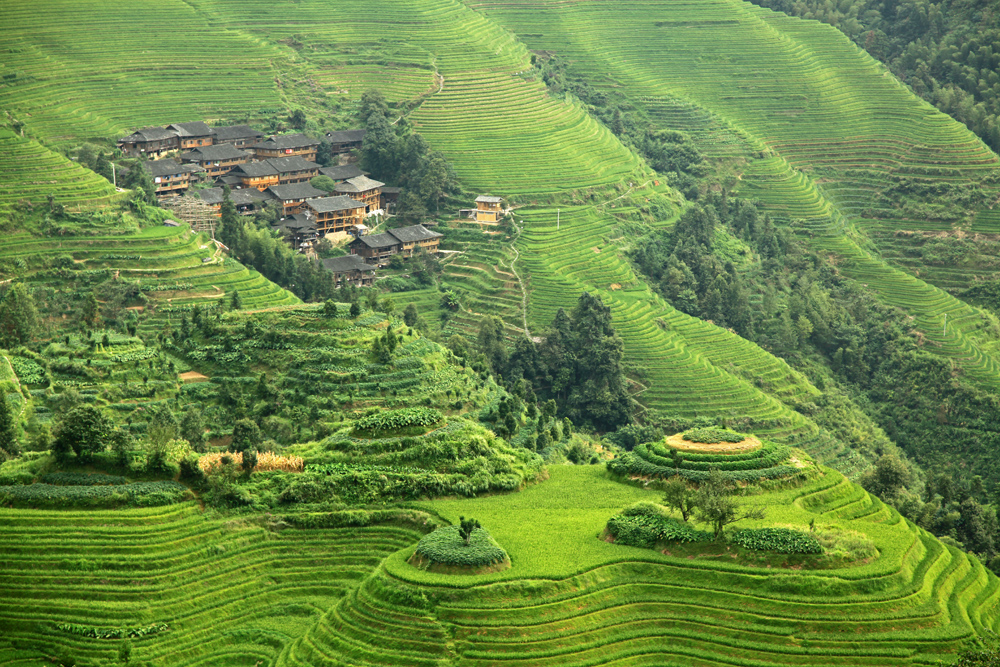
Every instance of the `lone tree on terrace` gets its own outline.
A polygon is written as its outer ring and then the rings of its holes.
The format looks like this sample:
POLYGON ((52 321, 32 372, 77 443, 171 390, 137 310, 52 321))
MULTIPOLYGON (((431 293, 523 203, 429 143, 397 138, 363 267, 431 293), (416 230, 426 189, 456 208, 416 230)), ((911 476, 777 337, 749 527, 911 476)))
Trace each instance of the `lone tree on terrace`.
POLYGON ((663 487, 664 494, 663 499, 663 503, 667 506, 680 512, 684 521, 687 522, 697 508, 697 499, 698 491, 690 488, 686 480, 679 476, 675 476, 666 482, 663 487))
POLYGON ((478 520, 472 519, 467 519, 464 517, 460 517, 459 536, 460 534, 466 547, 470 545, 471 536, 474 531, 482 527, 478 520))
POLYGON ((708 479, 702 482, 695 496, 697 520, 712 526, 716 540, 722 539, 724 526, 746 519, 763 519, 765 514, 763 509, 742 509, 740 504, 734 496, 735 488, 725 479, 717 468, 713 468, 709 473, 708 479))

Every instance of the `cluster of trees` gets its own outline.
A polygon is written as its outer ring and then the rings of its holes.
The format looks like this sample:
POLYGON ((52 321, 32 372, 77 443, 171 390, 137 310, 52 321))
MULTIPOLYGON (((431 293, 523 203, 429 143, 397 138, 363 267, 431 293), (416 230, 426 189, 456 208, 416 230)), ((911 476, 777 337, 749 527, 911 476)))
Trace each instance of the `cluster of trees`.
POLYGON ((402 188, 396 207, 396 216, 402 223, 411 224, 431 213, 437 212, 444 197, 458 190, 458 182, 452 167, 440 152, 432 150, 420 134, 415 132, 405 118, 390 120, 389 106, 380 91, 370 90, 362 95, 357 119, 367 128, 360 155, 360 164, 372 177, 385 182, 396 184, 402 188))
POLYGON ((585 78, 572 76, 567 72, 567 62, 557 56, 541 57, 533 54, 532 62, 550 91, 555 94, 570 93, 579 98, 586 106, 589 112, 603 123, 625 144, 644 157, 654 169, 663 174, 671 175, 671 184, 692 201, 699 197, 698 179, 706 175, 709 168, 704 158, 687 135, 679 131, 655 129, 651 121, 642 110, 633 105, 622 93, 594 88, 585 78))
POLYGON ((763 519, 765 515, 763 509, 742 507, 736 496, 737 489, 733 483, 725 479, 717 468, 712 468, 707 479, 694 488, 684 479, 678 476, 670 479, 663 484, 663 504, 679 512, 684 522, 692 518, 710 526, 716 540, 722 539, 724 528, 729 525, 745 519, 763 519))
POLYGON ((958 2, 951 0, 843 0, 752 0, 755 4, 805 18, 823 21, 838 28, 873 56, 887 65, 897 77, 911 86, 916 93, 967 126, 995 151, 1000 151, 1000 50, 995 46, 1000 40, 1000 14, 991 0, 973 0, 958 2))
POLYGON ((560 416, 568 418, 575 424, 585 424, 602 431, 612 430, 630 421, 634 407, 627 390, 627 381, 623 364, 624 349, 622 341, 612 326, 610 308, 604 305, 600 297, 584 292, 570 314, 559 309, 546 335, 539 344, 525 337, 518 338, 512 351, 508 351, 504 341, 504 324, 498 317, 489 317, 484 320, 478 336, 478 346, 491 368, 510 385, 524 379, 542 401, 554 400, 560 416))
POLYGON ((255 269, 268 279, 288 289, 305 301, 321 301, 332 298, 338 292, 331 273, 324 268, 321 263, 293 251, 270 227, 276 220, 277 212, 273 207, 252 216, 242 216, 238 214, 226 187, 220 213, 220 221, 216 231, 216 237, 229 248, 233 256, 245 265, 255 269))
POLYGON ((134 190, 137 196, 147 203, 156 203, 155 191, 156 187, 151 174, 143 165, 143 160, 129 158, 113 161, 114 157, 112 153, 99 150, 92 144, 84 143, 76 149, 75 158, 79 164, 95 172, 119 187, 134 190))
POLYGON ((30 343, 38 331, 41 321, 32 296, 27 287, 22 283, 14 283, 8 287, 0 301, 0 347, 9 348, 30 343))

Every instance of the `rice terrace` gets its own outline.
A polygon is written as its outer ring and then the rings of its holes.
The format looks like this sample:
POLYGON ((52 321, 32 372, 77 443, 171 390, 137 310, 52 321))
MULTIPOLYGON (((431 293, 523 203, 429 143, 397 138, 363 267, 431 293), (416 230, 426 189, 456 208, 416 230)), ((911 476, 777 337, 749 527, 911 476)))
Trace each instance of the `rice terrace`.
POLYGON ((1000 653, 1000 11, 988 0, 587 0, 373 0, 369 3, 166 0, 155 4, 8 0, 0 41, 0 667, 587 667, 998 666, 1000 653))

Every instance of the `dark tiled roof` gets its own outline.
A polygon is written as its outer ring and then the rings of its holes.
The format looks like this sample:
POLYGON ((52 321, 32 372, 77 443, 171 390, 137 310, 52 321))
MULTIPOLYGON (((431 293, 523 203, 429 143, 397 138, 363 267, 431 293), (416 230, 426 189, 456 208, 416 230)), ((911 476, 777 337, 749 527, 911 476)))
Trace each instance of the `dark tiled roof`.
POLYGON ((409 243, 431 239, 442 237, 443 235, 439 233, 430 231, 422 225, 416 225, 389 230, 388 233, 405 243, 409 243))
POLYGON ((242 181, 239 177, 230 173, 216 179, 215 183, 220 183, 231 186, 242 186, 242 181))
POLYGON ((291 156, 279 158, 267 158, 266 161, 280 173, 287 173, 296 171, 319 170, 319 164, 306 160, 300 156, 291 156))
POLYGON ((229 173, 241 173, 249 177, 275 176, 279 173, 275 168, 266 161, 253 161, 251 162, 238 165, 229 173))
POLYGON ((382 194, 389 195, 397 195, 401 193, 402 188, 393 186, 382 186, 382 194))
POLYGON ((328 270, 335 273, 342 273, 351 271, 374 272, 376 268, 369 265, 360 257, 356 255, 348 255, 339 257, 323 259, 321 264, 328 270))
POLYGON ((492 203, 501 203, 503 198, 494 196, 481 195, 476 198, 475 202, 492 203))
POLYGON ((348 179, 346 182, 338 184, 336 188, 337 192, 355 193, 366 192, 381 187, 385 184, 363 175, 348 179))
POLYGON ((292 149, 310 147, 319 145, 319 141, 300 133, 299 134, 279 135, 272 136, 254 146, 256 148, 273 149, 292 149))
POLYGON ((181 159, 185 161, 206 161, 227 160, 243 158, 248 158, 250 154, 240 150, 229 144, 217 144, 193 149, 181 155, 181 159))
POLYGON ((169 175, 177 175, 189 171, 183 166, 171 159, 160 159, 162 160, 149 161, 145 163, 147 169, 153 177, 161 177, 169 175))
POLYGON ((192 137, 198 137, 211 136, 215 131, 205 123, 200 121, 196 122, 176 123, 168 125, 166 129, 172 129, 176 131, 179 136, 183 138, 192 137))
POLYGON ((263 137, 263 133, 254 129, 247 125, 233 125, 214 128, 215 136, 216 140, 220 141, 263 137))
POLYGON ((308 200, 306 203, 307 206, 318 213, 364 208, 366 204, 354 200, 349 197, 343 196, 334 196, 308 200))
MULTIPOLYGON (((251 204, 264 201, 268 198, 254 187, 249 189, 231 190, 230 194, 230 198, 233 203, 238 205, 251 204)), ((206 203, 214 205, 223 203, 223 188, 219 187, 201 189, 197 193, 206 203)))
POLYGON ((353 245, 361 243, 371 248, 385 248, 399 245, 400 241, 396 237, 389 233, 382 233, 378 234, 362 236, 350 244, 353 245))
POLYGON ((118 141, 122 142, 155 141, 176 138, 178 133, 175 131, 158 127, 149 127, 138 130, 130 135, 118 141))
POLYGON ((326 135, 327 140, 332 144, 349 143, 353 143, 362 141, 366 133, 366 129, 360 129, 358 130, 349 130, 329 132, 326 135))
POLYGON ((306 199, 325 197, 327 193, 314 187, 307 182, 292 184, 270 186, 265 192, 274 198, 283 201, 306 199))
POLYGON ((324 167, 319 170, 321 174, 325 175, 336 181, 345 181, 352 178, 364 175, 360 168, 353 164, 345 165, 324 167))

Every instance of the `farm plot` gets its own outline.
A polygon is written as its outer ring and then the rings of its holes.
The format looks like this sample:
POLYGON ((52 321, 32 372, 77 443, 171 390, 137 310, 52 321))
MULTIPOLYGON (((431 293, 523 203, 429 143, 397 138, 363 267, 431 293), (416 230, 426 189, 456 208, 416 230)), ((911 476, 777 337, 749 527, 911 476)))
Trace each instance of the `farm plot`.
POLYGON ((403 528, 369 528, 272 531, 256 520, 208 517, 193 502, 150 509, 84 512, 0 509, 5 528, 0 542, 5 558, 0 567, 0 665, 37 664, 56 657, 82 664, 116 660, 122 640, 98 638, 124 630, 154 628, 159 630, 132 639, 134 660, 181 665, 269 663, 324 612, 368 575, 386 555, 415 542, 420 534, 403 528))

